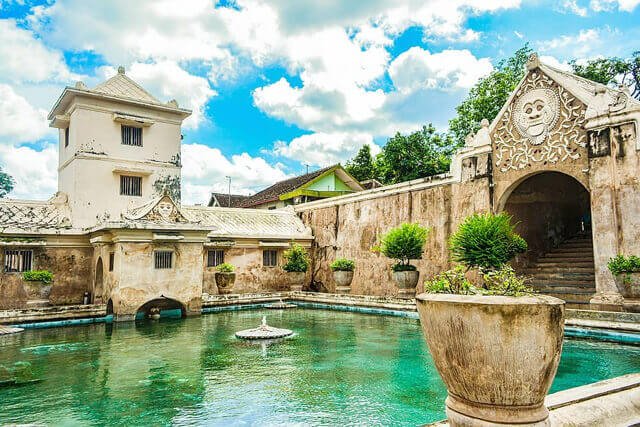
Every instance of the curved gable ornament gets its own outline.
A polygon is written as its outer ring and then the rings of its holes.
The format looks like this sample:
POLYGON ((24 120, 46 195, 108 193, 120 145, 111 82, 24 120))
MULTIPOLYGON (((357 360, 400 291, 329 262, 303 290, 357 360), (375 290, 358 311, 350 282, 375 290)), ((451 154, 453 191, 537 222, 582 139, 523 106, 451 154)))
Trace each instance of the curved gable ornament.
POLYGON ((496 145, 496 166, 500 171, 519 170, 529 167, 534 163, 556 163, 571 159, 577 159, 581 156, 580 148, 586 147, 587 139, 583 127, 586 107, 564 88, 556 84, 551 78, 537 70, 530 73, 516 93, 513 102, 508 106, 494 131, 493 139, 496 145))

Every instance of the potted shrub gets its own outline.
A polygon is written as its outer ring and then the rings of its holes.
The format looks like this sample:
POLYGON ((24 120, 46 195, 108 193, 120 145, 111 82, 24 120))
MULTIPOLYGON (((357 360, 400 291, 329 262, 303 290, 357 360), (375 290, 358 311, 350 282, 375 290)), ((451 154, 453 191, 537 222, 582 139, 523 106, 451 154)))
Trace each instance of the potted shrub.
POLYGON ((333 261, 330 265, 331 270, 333 271, 333 277, 336 284, 336 293, 346 294, 350 294, 350 286, 353 279, 355 266, 355 261, 343 258, 340 258, 333 261))
POLYGON ((306 273, 310 264, 309 257, 305 249, 301 246, 299 244, 293 243, 291 247, 284 252, 283 256, 286 261, 282 268, 287 272, 288 280, 292 291, 301 291, 303 286, 306 273))
POLYGON ((622 255, 618 255, 608 261, 608 267, 614 276, 617 287, 624 298, 640 298, 640 257, 632 255, 633 256, 626 257, 622 255))
POLYGON ((22 277, 24 283, 24 287, 30 300, 48 300, 51 292, 52 284, 54 278, 52 272, 45 270, 35 270, 33 271, 29 271, 23 272, 22 277))
POLYGON ((219 294, 230 294, 236 279, 235 266, 229 263, 223 263, 216 266, 215 279, 219 294))
POLYGON ((422 328, 436 367, 447 388, 446 411, 451 425, 502 425, 523 424, 548 425, 548 411, 543 402, 557 370, 562 348, 564 319, 564 301, 550 296, 533 295, 532 291, 507 263, 516 254, 526 250, 526 242, 514 232, 510 217, 505 214, 497 215, 485 214, 468 217, 449 241, 453 257, 462 263, 452 270, 442 273, 425 284, 425 292, 416 298, 422 328), (471 268, 479 268, 483 280, 472 284, 464 274, 471 268))
POLYGON ((391 229, 381 238, 381 242, 379 247, 373 249, 380 252, 387 257, 398 261, 392 266, 393 278, 400 290, 399 296, 407 298, 412 298, 415 294, 415 290, 419 277, 419 273, 414 265, 409 264, 412 259, 421 259, 423 250, 429 231, 430 230, 415 223, 403 223, 398 227, 391 229))

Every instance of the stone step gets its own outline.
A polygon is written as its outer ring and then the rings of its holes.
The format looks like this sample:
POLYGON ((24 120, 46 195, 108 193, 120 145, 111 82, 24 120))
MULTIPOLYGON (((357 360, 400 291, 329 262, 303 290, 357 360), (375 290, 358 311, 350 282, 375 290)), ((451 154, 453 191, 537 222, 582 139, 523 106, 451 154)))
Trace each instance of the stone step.
POLYGON ((586 295, 592 295, 596 292, 595 287, 589 287, 583 288, 567 286, 552 286, 536 285, 532 285, 532 288, 538 292, 543 294, 547 294, 551 295, 556 294, 586 295))
POLYGON ((542 269, 544 270, 533 270, 523 273, 524 274, 529 277, 544 279, 558 279, 581 280, 595 280, 595 275, 594 271, 590 271, 587 269, 583 269, 583 271, 549 271, 542 269))
POLYGON ((589 303, 589 302, 593 295, 593 293, 583 294, 577 294, 572 292, 568 293, 556 292, 544 292, 543 294, 555 297, 567 301, 565 302, 578 303, 589 303))
POLYGON ((28 300, 26 303, 27 308, 31 309, 32 308, 45 307, 49 307, 50 305, 49 300, 28 300))
POLYGON ((578 258, 570 257, 558 257, 554 258, 542 258, 537 261, 537 265, 552 263, 564 263, 568 264, 583 263, 589 263, 593 264, 593 257, 576 257, 578 258))
POLYGON ((572 270, 577 267, 583 267, 587 268, 589 267, 594 268, 594 264, 593 260, 587 261, 561 261, 547 260, 543 260, 534 264, 534 268, 538 268, 539 269, 549 267, 561 267, 572 270))
POLYGON ((571 249, 581 251, 586 250, 591 251, 593 250, 593 246, 591 242, 565 242, 557 247, 550 250, 551 251, 562 250, 566 250, 571 249))
POLYGON ((561 251, 550 252, 540 257, 541 258, 560 258, 564 257, 569 258, 584 258, 589 259, 593 257, 593 252, 589 252, 561 251))
POLYGON ((595 289, 595 282, 589 282, 567 281, 549 281, 533 280, 530 284, 530 286, 535 287, 545 287, 558 288, 563 287, 579 289, 595 289))
POLYGON ((570 269, 564 266, 559 267, 546 265, 544 268, 538 267, 539 268, 531 267, 522 270, 523 274, 531 275, 540 273, 541 274, 591 274, 595 274, 595 270, 594 267, 573 267, 570 269))

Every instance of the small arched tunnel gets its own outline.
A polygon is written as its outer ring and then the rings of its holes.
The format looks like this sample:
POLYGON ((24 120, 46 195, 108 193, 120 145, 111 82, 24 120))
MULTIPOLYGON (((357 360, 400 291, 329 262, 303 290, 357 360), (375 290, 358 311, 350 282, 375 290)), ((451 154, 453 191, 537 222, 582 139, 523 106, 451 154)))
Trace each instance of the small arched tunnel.
POLYGON ((161 317, 169 317, 173 318, 182 317, 182 318, 186 317, 186 308, 180 301, 165 297, 160 297, 147 302, 137 309, 136 319, 150 318, 152 314, 157 313, 161 315, 161 317))
POLYGON ((513 221, 517 223, 516 230, 528 242, 529 248, 526 255, 518 258, 516 262, 516 266, 523 267, 537 260, 540 256, 557 247, 563 242, 578 236, 590 237, 591 231, 590 198, 589 193, 582 184, 569 175, 557 172, 544 172, 529 177, 519 183, 507 197, 503 210, 512 215, 513 221))

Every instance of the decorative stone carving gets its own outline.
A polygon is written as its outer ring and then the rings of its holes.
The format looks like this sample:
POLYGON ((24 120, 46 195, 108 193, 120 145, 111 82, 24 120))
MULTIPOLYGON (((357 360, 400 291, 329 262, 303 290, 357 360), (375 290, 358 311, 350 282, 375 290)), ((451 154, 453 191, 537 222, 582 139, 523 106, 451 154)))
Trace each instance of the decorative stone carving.
POLYGON ((169 196, 163 196, 148 213, 141 218, 143 220, 155 222, 160 222, 183 223, 188 221, 179 211, 169 196))
POLYGON ((626 150, 632 149, 637 143, 636 131, 635 126, 635 122, 631 122, 629 123, 625 123, 611 128, 611 136, 612 140, 616 145, 616 157, 620 158, 624 156, 626 150))
POLYGON ((502 172, 524 169, 534 163, 556 163, 580 157, 580 149, 587 146, 586 134, 583 130, 585 106, 570 93, 539 70, 532 70, 515 94, 514 100, 509 104, 496 126, 492 138, 496 145, 496 168, 502 172))

